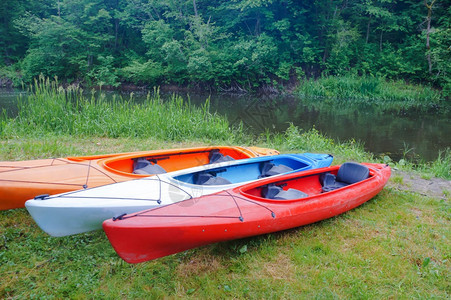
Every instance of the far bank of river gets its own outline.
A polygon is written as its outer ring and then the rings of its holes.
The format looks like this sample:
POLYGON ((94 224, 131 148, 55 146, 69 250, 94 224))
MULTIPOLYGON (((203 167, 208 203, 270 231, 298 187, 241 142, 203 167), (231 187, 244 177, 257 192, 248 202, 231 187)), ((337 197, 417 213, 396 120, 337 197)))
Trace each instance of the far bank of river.
MULTIPOLYGON (((232 126, 242 122, 247 130, 256 135, 268 132, 284 132, 291 123, 304 130, 308 130, 314 127, 323 134, 336 140, 344 141, 353 139, 364 143, 365 149, 377 155, 387 155, 397 161, 405 155, 411 159, 423 159, 428 161, 436 159, 439 152, 451 147, 451 119, 449 114, 444 114, 439 111, 430 111, 422 112, 414 110, 400 111, 386 111, 374 105, 345 103, 335 105, 323 104, 321 99, 300 99, 290 96, 281 96, 273 97, 265 96, 229 94, 192 94, 180 93, 184 98, 196 105, 204 104, 206 99, 210 98, 210 110, 227 116, 232 126)), ((0 109, 6 109, 9 116, 14 116, 17 112, 17 97, 23 91, 11 89, 0 89, 0 109)), ((139 93, 134 93, 134 100, 143 101, 147 95, 139 93)), ((107 92, 108 98, 120 92, 107 92)), ((171 97, 171 93, 162 93, 163 98, 171 97)), ((127 100, 129 91, 123 97, 127 100)))

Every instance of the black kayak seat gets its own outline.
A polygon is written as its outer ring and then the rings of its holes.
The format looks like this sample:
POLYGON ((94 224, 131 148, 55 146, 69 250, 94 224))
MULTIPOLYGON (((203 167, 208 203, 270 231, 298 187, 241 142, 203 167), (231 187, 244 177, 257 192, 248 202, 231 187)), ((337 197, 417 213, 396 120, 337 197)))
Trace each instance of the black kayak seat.
POLYGON ((287 166, 282 164, 276 165, 274 163, 270 162, 265 162, 263 165, 261 172, 260 178, 262 178, 276 175, 291 172, 289 171, 293 171, 293 169, 287 166))
POLYGON ((290 188, 284 191, 282 187, 272 184, 262 188, 262 197, 267 199, 280 200, 290 200, 303 198, 308 197, 308 194, 296 189, 290 188))
POLYGON ((235 159, 228 155, 225 156, 221 153, 220 153, 218 149, 215 149, 211 151, 209 157, 209 162, 210 164, 214 163, 218 163, 235 160, 235 159))
POLYGON ((231 184, 231 182, 223 177, 215 176, 213 174, 209 173, 198 173, 196 177, 195 184, 202 185, 222 185, 231 184))
POLYGON ((320 178, 321 183, 323 192, 331 191, 345 186, 365 180, 369 177, 369 170, 366 166, 356 163, 352 162, 348 162, 341 165, 339 169, 336 176, 330 173, 323 174, 320 178))
POLYGON ((134 161, 133 172, 133 174, 140 174, 144 175, 149 174, 149 175, 154 174, 160 174, 167 173, 164 169, 164 168, 157 164, 153 164, 145 158, 139 158, 134 161))

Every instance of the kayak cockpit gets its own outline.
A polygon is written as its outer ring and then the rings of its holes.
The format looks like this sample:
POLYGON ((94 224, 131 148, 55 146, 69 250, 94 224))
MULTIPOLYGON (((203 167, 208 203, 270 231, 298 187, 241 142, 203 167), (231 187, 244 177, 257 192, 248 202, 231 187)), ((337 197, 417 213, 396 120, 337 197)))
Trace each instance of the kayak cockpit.
POLYGON ((288 179, 276 181, 258 186, 252 186, 247 189, 241 189, 240 193, 248 197, 260 200, 295 200, 308 198, 325 193, 334 191, 370 178, 375 174, 366 166, 355 163, 344 163, 340 168, 336 167, 326 172, 310 172, 306 175, 292 176, 288 179))
POLYGON ((223 166, 205 171, 199 171, 174 177, 174 179, 185 183, 197 185, 223 185, 241 183, 268 177, 275 175, 283 174, 301 170, 312 167, 309 164, 303 161, 289 157, 277 157, 273 159, 227 166, 223 166))
POLYGON ((163 154, 154 155, 148 152, 144 152, 124 157, 114 157, 101 162, 105 168, 113 172, 126 175, 135 175, 139 177, 165 173, 198 166, 230 160, 245 159, 250 157, 240 150, 229 147, 223 148, 216 148, 194 149, 191 151, 169 151, 163 154))

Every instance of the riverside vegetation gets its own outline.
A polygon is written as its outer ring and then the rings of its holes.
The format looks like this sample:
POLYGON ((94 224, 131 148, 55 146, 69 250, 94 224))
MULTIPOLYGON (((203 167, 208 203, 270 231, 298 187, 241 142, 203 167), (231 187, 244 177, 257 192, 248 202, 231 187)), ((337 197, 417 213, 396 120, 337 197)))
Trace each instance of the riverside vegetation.
POLYGON ((223 90, 281 89, 311 78, 339 76, 367 76, 389 81, 396 80, 401 84, 421 83, 441 89, 445 98, 451 91, 451 70, 450 33, 451 7, 447 0, 401 1, 394 0, 354 1, 330 0, 304 1, 240 0, 192 1, 122 0, 109 1, 92 0, 7 0, 0 8, 0 50, 0 84, 5 77, 17 85, 22 81, 29 83, 41 73, 46 76, 57 76, 66 82, 80 82, 85 85, 102 85, 117 86, 130 84, 151 86, 169 84, 223 90))
POLYGON ((328 105, 336 105, 352 103, 361 105, 366 104, 376 105, 384 111, 391 110, 396 111, 414 109, 421 111, 429 111, 440 110, 441 113, 445 114, 449 113, 450 106, 445 97, 439 92, 427 86, 415 85, 409 85, 404 82, 400 81, 387 80, 379 77, 365 76, 347 75, 339 77, 321 77, 316 80, 306 80, 300 83, 294 93, 299 96, 305 98, 314 98, 324 100, 322 101, 316 101, 317 105, 324 101, 328 105))
MULTIPOLYGON (((0 298, 157 298, 168 297, 209 298, 213 297, 250 298, 405 298, 450 298, 450 218, 449 191, 441 198, 429 197, 387 186, 380 194, 363 205, 345 214, 310 225, 282 232, 205 246, 141 264, 129 265, 118 257, 101 231, 60 238, 49 237, 37 227, 24 208, 0 212, 0 298)), ((446 152, 429 165, 415 166, 407 161, 393 163, 389 158, 377 157, 364 151, 362 145, 353 141, 337 143, 314 130, 303 132, 292 125, 284 134, 252 136, 240 126, 231 128, 225 118, 208 112, 208 101, 204 107, 196 108, 174 96, 170 101, 162 102, 156 92, 145 103, 135 104, 132 99, 108 102, 102 97, 85 97, 78 88, 64 89, 53 83, 42 79, 33 86, 29 98, 20 100, 19 115, 13 119, 3 115, 0 128, 0 160, 15 160, 190 146, 210 144, 235 144, 274 147, 286 153, 307 151, 331 153, 335 156, 335 164, 349 160, 388 162, 393 167, 411 171, 419 168, 421 173, 450 179, 450 153, 446 152)), ((402 178, 394 176, 395 183, 401 182, 402 178)))

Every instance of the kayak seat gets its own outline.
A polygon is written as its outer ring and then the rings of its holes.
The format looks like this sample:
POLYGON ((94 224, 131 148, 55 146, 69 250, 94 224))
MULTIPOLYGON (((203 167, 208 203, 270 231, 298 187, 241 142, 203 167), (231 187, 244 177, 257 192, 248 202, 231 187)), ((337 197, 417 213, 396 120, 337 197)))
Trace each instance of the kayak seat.
POLYGON ((289 171, 293 171, 293 169, 287 166, 281 164, 277 165, 271 162, 265 162, 263 165, 262 169, 261 174, 258 178, 262 178, 276 175, 291 172, 289 171))
POLYGON ((199 173, 201 174, 197 174, 195 182, 195 184, 202 185, 222 185, 231 184, 231 182, 223 177, 215 176, 213 174, 209 173, 199 173))
POLYGON ((336 179, 336 176, 330 173, 322 173, 320 176, 320 182, 323 187, 326 186, 331 186, 335 183, 336 179))
POLYGON ((275 184, 270 184, 269 186, 263 187, 261 192, 263 198, 278 200, 290 200, 303 198, 308 197, 308 194, 296 189, 290 188, 289 189, 285 191, 282 187, 274 185, 275 184))
POLYGON ((167 173, 164 169, 164 168, 157 164, 153 164, 145 158, 139 158, 134 161, 133 172, 133 174, 140 174, 144 175, 149 174, 149 175, 154 174, 160 174, 167 173))
POLYGON ((211 151, 209 157, 209 162, 210 164, 214 163, 218 163, 222 162, 231 161, 235 160, 235 159, 228 155, 225 156, 221 153, 220 153, 218 149, 215 149, 211 151))
POLYGON ((330 173, 322 174, 320 177, 322 188, 322 192, 326 192, 334 190, 366 179, 369 177, 369 170, 366 166, 356 163, 351 162, 347 162, 342 165, 339 169, 336 176, 330 173))

